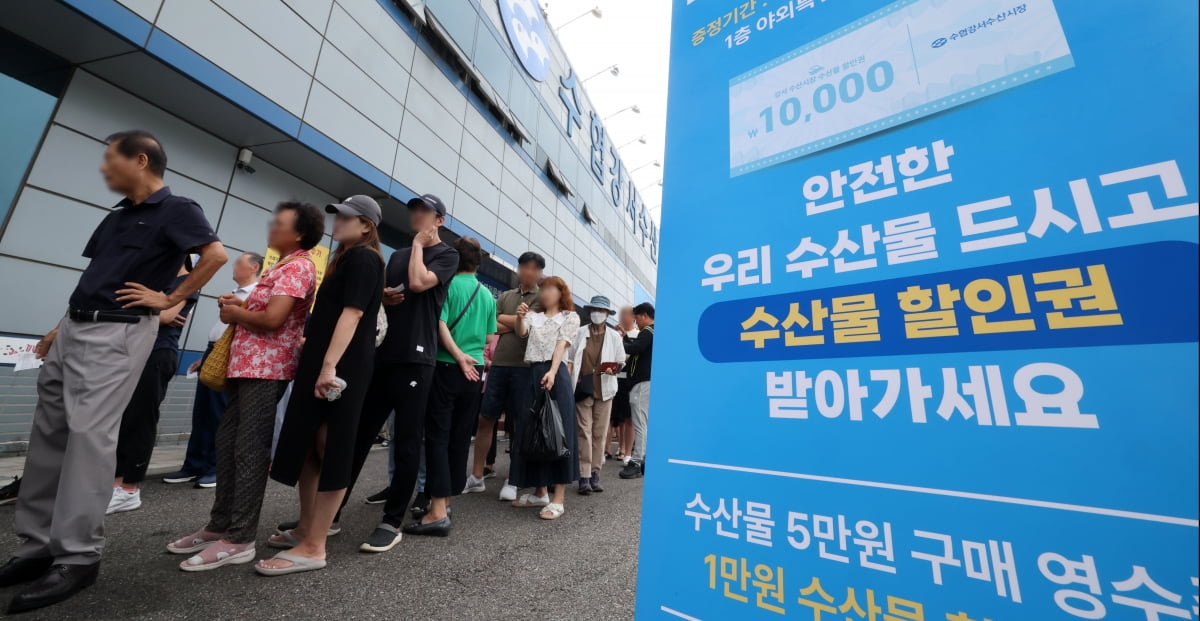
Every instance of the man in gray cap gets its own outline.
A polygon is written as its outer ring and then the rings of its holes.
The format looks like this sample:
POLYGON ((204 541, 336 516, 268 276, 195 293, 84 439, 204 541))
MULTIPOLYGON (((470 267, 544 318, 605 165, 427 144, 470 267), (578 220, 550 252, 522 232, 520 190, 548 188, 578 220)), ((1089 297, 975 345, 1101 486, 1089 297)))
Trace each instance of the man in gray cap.
POLYGON ((567 354, 575 388, 576 414, 580 468, 579 493, 584 495, 604 491, 599 474, 604 461, 613 401, 618 389, 616 374, 624 364, 625 354, 621 335, 607 323, 615 311, 607 296, 596 295, 583 307, 590 320, 588 325, 581 326, 567 354))
POLYGON ((387 495, 382 522, 359 548, 365 552, 382 552, 389 550, 401 540, 400 531, 419 470, 424 417, 436 362, 439 318, 450 283, 458 268, 460 253, 440 239, 439 230, 446 218, 446 207, 437 196, 426 194, 409 200, 410 224, 415 234, 412 246, 395 251, 388 262, 383 299, 389 326, 385 339, 378 348, 374 373, 364 405, 355 452, 353 479, 357 479, 371 446, 390 413, 394 412, 394 473, 387 495))

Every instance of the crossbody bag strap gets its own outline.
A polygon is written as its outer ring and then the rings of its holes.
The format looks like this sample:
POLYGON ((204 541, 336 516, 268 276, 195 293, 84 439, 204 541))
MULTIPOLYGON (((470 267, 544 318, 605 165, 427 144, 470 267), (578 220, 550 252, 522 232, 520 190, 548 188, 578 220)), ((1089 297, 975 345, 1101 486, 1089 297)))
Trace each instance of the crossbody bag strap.
POLYGON ((481 288, 481 283, 477 282, 476 286, 464 307, 458 314, 451 323, 447 326, 449 330, 453 330, 455 326, 459 323, 467 311, 471 306, 474 300, 478 294, 481 288))

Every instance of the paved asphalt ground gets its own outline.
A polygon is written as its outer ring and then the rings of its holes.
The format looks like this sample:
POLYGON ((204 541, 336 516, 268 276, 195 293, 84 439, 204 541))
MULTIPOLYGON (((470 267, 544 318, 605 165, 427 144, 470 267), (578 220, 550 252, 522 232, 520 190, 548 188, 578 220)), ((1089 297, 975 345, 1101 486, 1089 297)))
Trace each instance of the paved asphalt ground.
MULTIPOLYGON (((229 619, 460 619, 623 620, 633 618, 642 482, 618 479, 619 463, 610 462, 604 470, 605 493, 584 497, 568 490, 565 516, 554 522, 541 521, 533 509, 517 509, 496 500, 502 481, 490 479, 487 494, 470 494, 454 500, 455 529, 447 539, 407 537, 391 552, 375 555, 357 552, 358 545, 378 521, 382 506, 364 504, 362 499, 386 485, 386 451, 374 451, 343 518, 343 532, 330 539, 327 569, 271 579, 257 575, 249 564, 190 574, 177 569, 184 557, 165 552, 165 543, 204 525, 214 492, 150 480, 143 489, 143 508, 108 517, 107 540, 99 582, 66 603, 17 617, 30 620, 191 619, 210 621, 229 619)), ((271 482, 266 493, 258 549, 260 557, 273 553, 264 542, 276 523, 292 518, 298 508, 294 490, 271 482)), ((10 535, 0 538, 0 552, 5 560, 18 541, 11 535, 12 505, 0 508, 0 522, 10 535)), ((0 589, 0 613, 19 588, 0 589)), ((498 470, 508 471, 503 455, 498 470)))

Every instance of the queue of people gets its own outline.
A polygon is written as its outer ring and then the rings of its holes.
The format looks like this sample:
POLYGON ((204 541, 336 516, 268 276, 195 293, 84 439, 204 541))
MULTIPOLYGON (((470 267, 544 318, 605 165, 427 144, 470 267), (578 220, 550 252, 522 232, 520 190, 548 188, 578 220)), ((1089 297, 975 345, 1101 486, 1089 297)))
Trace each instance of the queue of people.
MULTIPOLYGON (((453 525, 452 500, 458 494, 485 491, 494 469, 498 420, 510 441, 510 468, 498 497, 553 521, 565 515, 568 487, 586 495, 605 491, 599 476, 610 449, 610 425, 621 428, 622 479, 642 475, 655 309, 643 303, 610 325, 616 311, 607 297, 595 295, 578 313, 568 283, 558 276, 544 276, 545 258, 530 251, 518 258, 518 286, 495 299, 476 275, 485 256, 478 241, 466 236, 448 244, 439 235, 448 213, 440 198, 426 193, 407 202, 414 243, 384 258, 380 242, 381 208, 374 199, 360 194, 324 208, 335 216, 332 237, 337 244, 316 297, 317 269, 310 252, 325 235, 325 214, 313 204, 280 202, 269 225, 267 244, 281 259, 264 271, 260 254, 238 256, 232 273, 238 288, 219 297, 220 321, 210 332, 208 350, 191 371, 223 361, 216 344, 231 330, 223 391, 199 385, 193 409, 193 431, 184 465, 162 480, 217 488, 209 517, 198 529, 167 544, 167 551, 186 556, 179 568, 192 573, 255 561, 267 478, 297 488, 299 519, 281 525, 265 543, 280 552, 253 565, 261 575, 277 576, 325 568, 327 538, 341 532, 340 517, 380 430, 391 419, 390 486, 367 501, 383 504, 379 523, 358 548, 376 554, 393 549, 405 535, 449 536, 453 525), (555 405, 562 449, 552 457, 524 449, 520 430, 536 430, 534 403, 555 405), (422 495, 409 506, 419 475, 422 495)), ((16 531, 25 541, 0 569, 0 587, 31 583, 10 602, 9 612, 32 610, 63 601, 95 582, 102 556, 104 515, 137 509, 166 385, 178 366, 179 336, 201 289, 229 257, 196 202, 172 194, 162 181, 167 159, 162 145, 146 131, 128 131, 110 136, 101 171, 109 188, 125 197, 101 223, 82 253, 91 260, 69 301, 67 314, 36 348, 44 360, 22 491, 17 499, 16 531)))

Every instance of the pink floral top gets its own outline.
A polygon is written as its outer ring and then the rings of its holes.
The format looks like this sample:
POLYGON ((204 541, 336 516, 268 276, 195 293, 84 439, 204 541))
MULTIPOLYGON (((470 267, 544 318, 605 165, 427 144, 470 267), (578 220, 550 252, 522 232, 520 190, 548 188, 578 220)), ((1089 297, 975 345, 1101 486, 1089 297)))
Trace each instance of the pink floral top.
POLYGON ((297 300, 283 325, 273 332, 255 333, 240 325, 236 327, 230 353, 227 376, 231 378, 290 380, 294 377, 298 363, 307 315, 314 295, 316 280, 315 267, 307 251, 300 250, 289 255, 267 271, 245 302, 245 309, 254 312, 263 312, 273 296, 290 296, 297 300))

